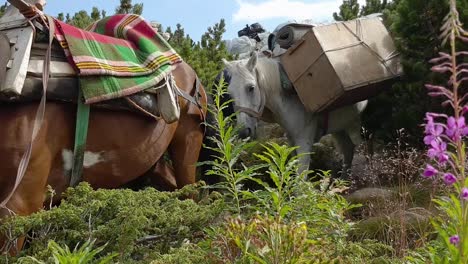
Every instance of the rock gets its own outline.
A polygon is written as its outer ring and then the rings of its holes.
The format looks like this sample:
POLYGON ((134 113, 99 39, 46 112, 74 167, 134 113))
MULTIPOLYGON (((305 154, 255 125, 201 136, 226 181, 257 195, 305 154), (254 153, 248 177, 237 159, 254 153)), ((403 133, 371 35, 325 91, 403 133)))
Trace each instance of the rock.
POLYGON ((261 121, 258 123, 257 132, 257 136, 260 140, 264 139, 281 138, 285 136, 285 132, 283 128, 280 125, 272 123, 268 123, 261 121))
POLYGON ((360 204, 364 205, 384 203, 393 200, 398 194, 394 191, 389 189, 370 187, 366 188, 363 188, 356 191, 345 197, 350 203, 355 204, 360 204))
POLYGON ((403 231, 407 237, 420 238, 420 234, 425 234, 431 227, 430 218, 431 214, 428 210, 418 207, 420 208, 412 208, 405 210, 396 211, 390 214, 371 217, 358 222, 350 234, 353 238, 362 239, 364 238, 369 239, 377 239, 381 241, 385 241, 394 236, 399 236, 403 231))
POLYGON ((407 225, 413 229, 423 228, 428 226, 430 224, 429 220, 431 216, 431 212, 424 208, 420 207, 414 207, 416 208, 411 208, 405 211, 398 211, 391 214, 390 213, 390 218, 395 222, 403 222, 407 225))

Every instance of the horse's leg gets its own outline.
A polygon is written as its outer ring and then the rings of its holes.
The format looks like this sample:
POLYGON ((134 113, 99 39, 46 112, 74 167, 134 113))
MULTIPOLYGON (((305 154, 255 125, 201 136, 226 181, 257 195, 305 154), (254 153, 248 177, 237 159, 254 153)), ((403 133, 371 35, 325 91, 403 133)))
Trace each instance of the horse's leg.
POLYGON ((162 190, 167 191, 172 191, 176 189, 177 189, 177 182, 176 184, 174 169, 165 161, 164 157, 161 157, 161 158, 156 164, 150 173, 150 180, 152 185, 157 187, 162 190))
POLYGON ((295 146, 297 146, 296 153, 299 157, 299 166, 298 173, 302 173, 304 171, 308 170, 310 165, 311 160, 312 142, 309 138, 303 137, 302 136, 298 137, 292 137, 288 136, 290 143, 290 145, 295 146))
POLYGON ((188 115, 181 118, 179 125, 175 133, 173 140, 170 145, 169 150, 176 178, 177 187, 180 188, 188 184, 193 184, 196 180, 196 166, 201 148, 203 139, 203 133, 200 127, 200 121, 188 115))
POLYGON ((343 155, 343 163, 341 175, 342 178, 346 178, 348 175, 349 171, 351 168, 354 154, 355 146, 355 145, 348 134, 344 131, 338 131, 340 132, 333 133, 333 137, 334 137, 338 146, 338 147, 343 155))

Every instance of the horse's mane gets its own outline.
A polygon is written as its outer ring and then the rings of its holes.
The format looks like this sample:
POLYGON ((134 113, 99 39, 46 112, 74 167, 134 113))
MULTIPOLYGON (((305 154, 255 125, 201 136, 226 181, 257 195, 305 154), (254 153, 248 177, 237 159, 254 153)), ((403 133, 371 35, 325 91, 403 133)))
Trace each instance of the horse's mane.
POLYGON ((279 71, 279 66, 278 61, 270 58, 259 58, 257 64, 258 80, 258 84, 260 89, 264 89, 264 91, 267 95, 272 93, 276 94, 280 92, 281 87, 281 83, 279 71))

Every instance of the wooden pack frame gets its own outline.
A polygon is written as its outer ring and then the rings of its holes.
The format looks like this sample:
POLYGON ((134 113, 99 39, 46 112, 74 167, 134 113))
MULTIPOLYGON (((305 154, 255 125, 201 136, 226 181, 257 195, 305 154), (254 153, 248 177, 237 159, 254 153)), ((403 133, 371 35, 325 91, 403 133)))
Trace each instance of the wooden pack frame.
POLYGON ((14 6, 9 5, 5 13, 0 19, 0 31, 6 35, 9 40, 10 46, 10 59, 7 64, 6 74, 4 80, 0 80, 0 92, 10 94, 13 96, 21 94, 26 77, 29 63, 30 53, 34 35, 34 31, 29 22, 14 6))

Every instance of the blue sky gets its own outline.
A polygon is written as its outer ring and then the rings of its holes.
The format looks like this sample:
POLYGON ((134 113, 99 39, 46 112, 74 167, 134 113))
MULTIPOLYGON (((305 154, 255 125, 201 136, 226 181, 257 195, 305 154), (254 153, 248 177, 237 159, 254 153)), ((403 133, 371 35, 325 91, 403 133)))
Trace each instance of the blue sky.
MULTIPOLYGON (((230 39, 237 37, 237 31, 241 29, 247 24, 258 22, 264 26, 268 31, 272 31, 279 23, 294 19, 298 20, 309 19, 318 23, 332 21, 332 13, 337 11, 343 0, 133 0, 132 3, 144 3, 143 17, 147 20, 160 22, 164 27, 171 26, 173 29, 178 22, 194 40, 198 41, 207 28, 218 22, 223 17, 226 22, 226 32, 223 38, 230 39)), ((91 11, 93 6, 106 10, 108 14, 112 14, 121 1, 115 0, 48 0, 45 9, 45 13, 55 16, 61 12, 73 14, 81 10, 91 11)), ((359 0, 360 4, 366 0, 359 0)))

